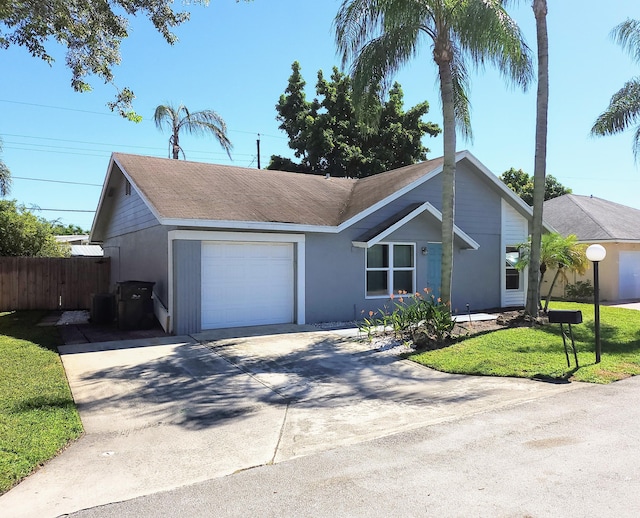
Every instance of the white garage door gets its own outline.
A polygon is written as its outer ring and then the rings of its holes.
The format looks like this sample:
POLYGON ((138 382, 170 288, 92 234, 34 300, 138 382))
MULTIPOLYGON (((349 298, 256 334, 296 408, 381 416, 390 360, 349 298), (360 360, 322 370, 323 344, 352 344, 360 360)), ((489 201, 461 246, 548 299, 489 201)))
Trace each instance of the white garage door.
POLYGON ((201 324, 203 329, 283 323, 291 323, 294 319, 294 255, 292 243, 252 243, 202 242, 202 291, 201 324))
POLYGON ((634 251, 621 251, 619 254, 619 299, 635 299, 640 298, 640 252, 634 251))

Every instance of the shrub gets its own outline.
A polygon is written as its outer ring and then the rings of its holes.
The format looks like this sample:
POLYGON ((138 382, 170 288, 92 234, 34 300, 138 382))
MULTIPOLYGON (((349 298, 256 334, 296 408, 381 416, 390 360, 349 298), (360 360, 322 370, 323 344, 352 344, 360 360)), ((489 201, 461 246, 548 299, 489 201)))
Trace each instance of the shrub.
POLYGON ((421 336, 427 336, 436 343, 441 343, 451 338, 455 322, 451 317, 450 306, 431 295, 429 289, 425 288, 426 297, 417 292, 408 296, 406 291, 399 292, 398 296, 392 295, 393 308, 390 312, 387 307, 381 309, 376 313, 369 311, 369 318, 364 318, 359 327, 360 331, 370 340, 378 333, 392 330, 395 336, 399 338, 404 337, 414 339, 419 330, 421 336))
POLYGON ((593 300, 594 291, 593 287, 588 279, 587 281, 578 281, 574 284, 568 284, 566 287, 566 298, 568 301, 579 302, 589 302, 593 300))

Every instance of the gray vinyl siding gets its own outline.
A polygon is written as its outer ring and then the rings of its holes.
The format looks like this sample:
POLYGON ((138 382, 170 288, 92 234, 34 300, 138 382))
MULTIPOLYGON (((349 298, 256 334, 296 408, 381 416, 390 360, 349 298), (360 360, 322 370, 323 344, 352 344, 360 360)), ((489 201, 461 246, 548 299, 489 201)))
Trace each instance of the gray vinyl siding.
POLYGON ((201 325, 201 241, 189 240, 174 240, 173 245, 173 280, 174 288, 173 315, 174 321, 173 330, 175 334, 187 334, 201 331, 201 325))
POLYGON ((111 211, 112 217, 109 218, 109 223, 105 233, 105 240, 109 238, 145 229, 159 224, 157 219, 145 204, 134 188, 131 188, 130 194, 126 194, 126 187, 127 181, 122 175, 118 175, 116 183, 111 194, 113 201, 111 207, 111 211))
POLYGON ((501 245, 501 196, 495 188, 484 175, 474 174, 466 161, 460 161, 456 173, 456 224, 481 245, 478 250, 456 250, 454 254, 454 270, 452 290, 452 310, 464 313, 468 303, 471 311, 498 308, 501 302, 501 288, 500 275, 503 264, 501 245))
POLYGON ((154 282, 154 294, 166 308, 168 301, 168 228, 160 225, 156 225, 136 232, 110 238, 104 241, 103 245, 105 256, 111 257, 111 289, 114 290, 117 282, 130 280, 154 282))
MULTIPOLYGON (((364 315, 390 305, 390 300, 382 298, 370 299, 365 298, 365 249, 352 246, 352 240, 405 208, 410 204, 429 202, 437 208, 441 208, 441 180, 439 175, 338 234, 308 234, 306 238, 306 316, 309 323, 360 319, 364 315)), ((481 245, 478 250, 461 249, 462 243, 457 238, 454 243, 454 265, 452 310, 464 314, 468 303, 472 311, 500 307, 500 264, 501 196, 489 182, 473 172, 464 161, 458 164, 456 176, 456 225, 481 245)), ((421 251, 429 242, 441 242, 441 223, 429 213, 425 212, 385 238, 382 242, 401 242, 416 243, 416 289, 420 292, 426 285, 427 262, 421 251)))

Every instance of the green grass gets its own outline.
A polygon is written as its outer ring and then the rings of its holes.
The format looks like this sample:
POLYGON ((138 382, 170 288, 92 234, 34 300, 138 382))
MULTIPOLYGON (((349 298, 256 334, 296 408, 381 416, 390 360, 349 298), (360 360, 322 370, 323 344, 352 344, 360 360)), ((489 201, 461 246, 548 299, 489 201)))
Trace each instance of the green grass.
POLYGON ((0 314, 0 494, 4 493, 44 462, 53 457, 71 441, 80 436, 83 430, 56 347, 59 343, 59 335, 56 327, 37 327, 36 323, 42 318, 44 312, 12 312, 0 314))
POLYGON ((582 381, 597 383, 608 383, 640 374, 640 311, 602 306, 600 311, 602 355, 600 364, 595 364, 594 313, 593 305, 573 303, 553 302, 549 309, 578 309, 582 311, 583 323, 572 326, 580 368, 576 370, 573 356, 570 350, 571 367, 567 367, 559 324, 552 324, 535 328, 514 328, 495 331, 470 337, 446 348, 410 355, 411 360, 443 372, 467 374, 582 381))

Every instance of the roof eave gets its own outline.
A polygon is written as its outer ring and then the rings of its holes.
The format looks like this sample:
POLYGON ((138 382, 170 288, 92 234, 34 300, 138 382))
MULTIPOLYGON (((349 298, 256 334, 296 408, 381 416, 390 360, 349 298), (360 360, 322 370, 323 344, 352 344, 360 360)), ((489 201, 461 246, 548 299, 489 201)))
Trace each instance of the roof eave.
MULTIPOLYGON (((382 231, 367 241, 352 241, 353 247, 364 248, 369 248, 382 241, 388 236, 424 212, 428 212, 436 218, 442 224, 442 213, 429 202, 425 202, 406 216, 382 231)), ((454 236, 458 237, 465 245, 462 249, 468 249, 475 250, 479 249, 480 245, 456 225, 454 225, 454 236)))

